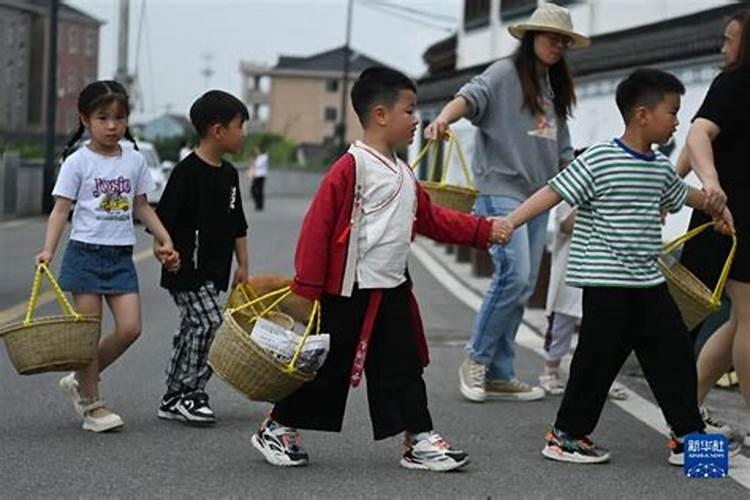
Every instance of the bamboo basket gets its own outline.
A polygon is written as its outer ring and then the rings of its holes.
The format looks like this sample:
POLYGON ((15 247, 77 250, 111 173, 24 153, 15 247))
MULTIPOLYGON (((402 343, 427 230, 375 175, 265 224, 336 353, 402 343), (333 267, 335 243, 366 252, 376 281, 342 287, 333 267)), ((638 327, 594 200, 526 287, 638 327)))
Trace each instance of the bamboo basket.
POLYGON ((712 291, 674 257, 673 253, 692 238, 714 225, 710 222, 693 229, 665 245, 662 253, 658 259, 658 267, 665 277, 669 291, 678 307, 684 321, 689 331, 693 329, 711 314, 720 308, 722 295, 735 254, 737 242, 736 236, 732 236, 733 242, 719 278, 713 291, 712 291))
POLYGON ((208 363, 218 376, 249 399, 256 401, 276 402, 283 399, 314 378, 316 373, 299 372, 295 367, 305 341, 313 329, 320 331, 320 302, 314 302, 303 337, 288 365, 280 361, 256 344, 249 336, 256 319, 263 317, 273 320, 270 315, 282 300, 286 300, 293 292, 287 287, 251 300, 239 306, 226 309, 223 322, 217 332, 209 352, 208 363), (269 303, 249 322, 241 321, 240 312, 246 309, 252 310, 263 303, 269 303))
POLYGON ((91 364, 97 354, 100 331, 100 317, 85 316, 76 312, 68 301, 51 272, 45 264, 39 264, 34 275, 31 295, 23 322, 6 325, 0 328, 0 336, 4 338, 7 352, 17 372, 21 375, 28 375, 47 372, 79 370, 91 364), (34 318, 43 276, 47 276, 64 315, 34 318))
POLYGON ((427 191, 432 202, 440 206, 467 213, 472 211, 478 192, 474 187, 460 142, 454 133, 450 133, 448 141, 448 150, 444 160, 440 180, 434 180, 439 153, 439 141, 429 141, 419 153, 412 164, 412 169, 416 169, 419 164, 429 151, 433 151, 427 180, 420 181, 420 185, 427 191), (450 160, 454 148, 465 177, 466 186, 451 185, 447 183, 447 175, 451 164, 450 160))

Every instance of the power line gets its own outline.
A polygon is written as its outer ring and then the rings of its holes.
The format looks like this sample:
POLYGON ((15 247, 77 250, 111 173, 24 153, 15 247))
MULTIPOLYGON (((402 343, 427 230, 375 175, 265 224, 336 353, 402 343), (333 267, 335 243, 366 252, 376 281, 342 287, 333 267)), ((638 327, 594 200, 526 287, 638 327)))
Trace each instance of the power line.
POLYGON ((371 3, 393 8, 395 10, 399 10, 439 21, 449 22, 453 24, 457 23, 456 18, 447 15, 435 13, 411 7, 405 6, 391 2, 382 0, 371 0, 371 3))
POLYGON ((366 2, 359 0, 358 3, 363 6, 400 19, 402 20, 438 30, 446 32, 453 32, 455 29, 425 21, 424 19, 416 18, 414 14, 408 14, 395 10, 388 6, 379 4, 366 2))

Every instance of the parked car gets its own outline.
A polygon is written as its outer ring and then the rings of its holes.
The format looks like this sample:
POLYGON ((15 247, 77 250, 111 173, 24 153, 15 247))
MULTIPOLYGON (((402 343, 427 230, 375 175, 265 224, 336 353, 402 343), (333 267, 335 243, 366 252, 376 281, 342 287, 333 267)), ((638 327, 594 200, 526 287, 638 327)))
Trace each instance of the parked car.
MULTIPOLYGON (((145 159, 156 188, 147 194, 147 201, 153 206, 157 205, 165 188, 168 176, 163 168, 157 152, 152 143, 144 141, 138 141, 138 149, 145 159)), ((132 142, 124 141, 120 144, 125 147, 132 147, 132 142)))

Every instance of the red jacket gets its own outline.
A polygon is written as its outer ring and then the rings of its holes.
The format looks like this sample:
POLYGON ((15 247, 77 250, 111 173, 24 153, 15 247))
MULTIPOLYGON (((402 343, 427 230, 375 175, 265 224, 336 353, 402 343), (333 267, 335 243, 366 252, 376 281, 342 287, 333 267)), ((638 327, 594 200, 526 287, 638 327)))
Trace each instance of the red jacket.
MULTIPOLYGON (((350 232, 355 189, 355 162, 352 154, 346 153, 335 162, 323 180, 305 215, 296 249, 295 260, 295 275, 292 287, 294 293, 312 300, 319 299, 323 292, 334 295, 347 295, 342 292, 342 282, 345 271, 350 232)), ((417 205, 414 233, 423 235, 437 241, 486 249, 490 243, 491 224, 489 220, 433 205, 426 191, 417 184, 417 205)), ((412 300, 414 325, 417 332, 422 362, 427 363, 426 344, 416 301, 412 300)))

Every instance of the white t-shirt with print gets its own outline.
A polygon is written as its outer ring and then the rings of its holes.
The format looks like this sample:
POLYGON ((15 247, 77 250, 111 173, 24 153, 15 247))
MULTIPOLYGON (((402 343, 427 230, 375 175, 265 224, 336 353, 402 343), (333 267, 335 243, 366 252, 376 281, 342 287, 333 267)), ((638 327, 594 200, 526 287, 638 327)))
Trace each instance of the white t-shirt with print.
POLYGON ((154 188, 154 183, 143 156, 132 148, 123 147, 120 155, 111 157, 101 155, 84 146, 71 155, 63 162, 52 194, 76 201, 72 222, 71 239, 87 243, 107 245, 135 245, 135 237, 133 225, 133 200, 135 196, 145 194, 154 188))

